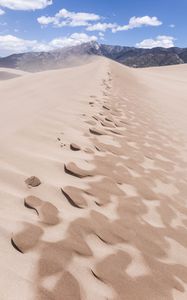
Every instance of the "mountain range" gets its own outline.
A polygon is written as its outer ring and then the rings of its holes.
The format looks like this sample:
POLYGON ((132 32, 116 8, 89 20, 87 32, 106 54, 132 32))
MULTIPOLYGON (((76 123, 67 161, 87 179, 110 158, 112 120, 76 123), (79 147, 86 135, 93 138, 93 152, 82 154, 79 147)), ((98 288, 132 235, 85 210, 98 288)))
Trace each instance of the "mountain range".
POLYGON ((144 49, 132 47, 119 46, 111 45, 100 44, 96 42, 91 42, 72 47, 68 47, 49 52, 32 52, 16 54, 13 54, 9 56, 0 58, 0 67, 7 68, 13 68, 22 70, 26 71, 35 72, 44 70, 55 69, 61 68, 76 64, 82 60, 91 56, 92 55, 97 55, 106 57, 125 65, 136 68, 159 66, 171 65, 187 63, 187 48, 179 48, 175 47, 169 48, 162 48, 144 49))

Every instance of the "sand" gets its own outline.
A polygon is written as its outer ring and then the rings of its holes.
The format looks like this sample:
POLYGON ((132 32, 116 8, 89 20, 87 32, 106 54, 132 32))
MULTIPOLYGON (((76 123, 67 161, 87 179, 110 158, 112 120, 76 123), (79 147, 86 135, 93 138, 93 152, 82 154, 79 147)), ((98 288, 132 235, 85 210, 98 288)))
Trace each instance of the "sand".
POLYGON ((12 79, 28 74, 28 72, 23 71, 14 69, 4 68, 0 68, 0 81, 2 81, 12 79))
MULTIPOLYGON (((144 69, 130 69, 100 56, 83 65, 60 70, 48 71, 32 74, 25 73, 18 77, 0 82, 0 200, 0 300, 79 300, 124 300, 183 300, 187 298, 187 151, 187 76, 187 65, 144 69)), ((8 74, 15 74, 14 70, 9 70, 8 74)))

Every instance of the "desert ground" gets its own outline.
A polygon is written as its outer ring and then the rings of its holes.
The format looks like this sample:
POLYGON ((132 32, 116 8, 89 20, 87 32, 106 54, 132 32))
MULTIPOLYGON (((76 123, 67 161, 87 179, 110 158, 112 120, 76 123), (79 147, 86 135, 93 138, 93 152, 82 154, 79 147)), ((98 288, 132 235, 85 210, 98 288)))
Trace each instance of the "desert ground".
POLYGON ((0 69, 0 271, 0 300, 175 300, 187 300, 187 294, 187 65, 183 65, 144 69, 131 69, 105 58, 95 57, 87 63, 66 69, 41 72, 33 74, 11 70, 0 69))

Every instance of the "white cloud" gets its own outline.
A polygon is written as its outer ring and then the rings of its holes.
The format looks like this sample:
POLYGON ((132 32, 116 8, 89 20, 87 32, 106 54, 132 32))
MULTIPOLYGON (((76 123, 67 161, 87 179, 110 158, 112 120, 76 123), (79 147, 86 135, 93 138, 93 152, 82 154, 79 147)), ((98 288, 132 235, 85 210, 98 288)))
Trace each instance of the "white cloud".
POLYGON ((37 19, 37 20, 41 25, 46 26, 50 24, 54 26, 55 27, 61 27, 68 26, 72 27, 81 26, 85 26, 87 31, 97 31, 104 32, 109 29, 110 30, 114 33, 118 31, 123 31, 144 26, 158 26, 162 24, 162 22, 156 17, 145 16, 141 17, 135 17, 130 18, 129 23, 126 25, 122 25, 122 26, 115 23, 97 22, 96 24, 96 21, 103 19, 102 17, 98 15, 93 13, 89 13, 79 12, 78 13, 69 11, 65 9, 61 9, 58 13, 53 16, 42 16, 37 19))
POLYGON ((37 21, 42 25, 47 25, 54 22, 54 18, 52 17, 50 17, 42 16, 38 18, 37 21))
POLYGON ((51 51, 56 49, 70 46, 74 46, 93 41, 94 41, 98 40, 96 36, 90 36, 84 33, 73 33, 73 34, 67 37, 62 37, 56 38, 52 40, 48 43, 44 42, 40 42, 36 40, 27 40, 11 35, 6 35, 0 36, 0 48, 1 52, 0 54, 6 55, 14 53, 17 53, 31 51, 51 51))
POLYGON ((56 27, 61 27, 68 26, 72 27, 81 26, 89 26, 89 22, 98 21, 100 18, 100 16, 96 14, 92 13, 87 13, 81 12, 75 13, 77 12, 71 12, 65 9, 61 9, 55 16, 51 17, 42 16, 37 19, 38 22, 42 25, 46 25, 51 24, 56 27))
POLYGON ((135 17, 130 18, 128 25, 120 26, 118 26, 111 31, 115 32, 120 31, 125 31, 131 29, 138 28, 144 26, 158 26, 162 25, 162 23, 158 18, 154 16, 155 17, 145 16, 141 17, 137 17, 133 16, 135 17))
POLYGON ((98 33, 100 40, 104 41, 105 40, 104 35, 104 33, 102 32, 100 32, 98 33))
POLYGON ((113 23, 99 23, 101 22, 98 23, 89 25, 86 30, 89 31, 102 31, 104 32, 108 29, 112 29, 116 28, 117 25, 113 23))
POLYGON ((99 32, 99 36, 102 37, 104 37, 104 33, 103 32, 99 32))
POLYGON ((169 27, 171 28, 175 28, 175 24, 170 24, 169 27))
POLYGON ((49 46, 53 49, 66 47, 71 46, 76 46, 81 44, 90 42, 95 41, 97 41, 97 37, 95 36, 90 36, 84 33, 73 33, 71 36, 67 37, 57 38, 52 40, 49 44, 49 46))
POLYGON ((0 16, 6 13, 0 8, 0 16))
POLYGON ((14 52, 20 52, 32 49, 37 43, 37 41, 35 40, 32 41, 28 40, 24 40, 11 35, 3 35, 5 36, 0 36, 0 49, 3 50, 14 52))
POLYGON ((42 9, 53 3, 53 0, 0 0, 0 6, 8 8, 14 10, 29 10, 42 9))
POLYGON ((161 47, 168 48, 173 47, 176 45, 174 44, 175 38, 171 36, 167 36, 163 35, 164 36, 158 36, 154 39, 146 39, 141 42, 136 44, 136 47, 141 48, 150 48, 161 47))

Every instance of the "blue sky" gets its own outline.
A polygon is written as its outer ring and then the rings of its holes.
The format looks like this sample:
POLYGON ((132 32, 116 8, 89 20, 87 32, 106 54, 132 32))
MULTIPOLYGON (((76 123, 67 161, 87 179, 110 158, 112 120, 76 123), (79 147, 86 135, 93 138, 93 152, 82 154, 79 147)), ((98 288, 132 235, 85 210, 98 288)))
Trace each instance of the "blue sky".
POLYGON ((187 10, 187 0, 99 0, 5 0, 0 0, 0 56, 10 55, 9 54, 29 51, 52 50, 61 47, 75 45, 79 44, 83 42, 96 41, 103 43, 149 48, 158 46, 169 47, 174 46, 183 47, 187 47, 187 34, 186 36, 187 22, 186 14, 187 10))

